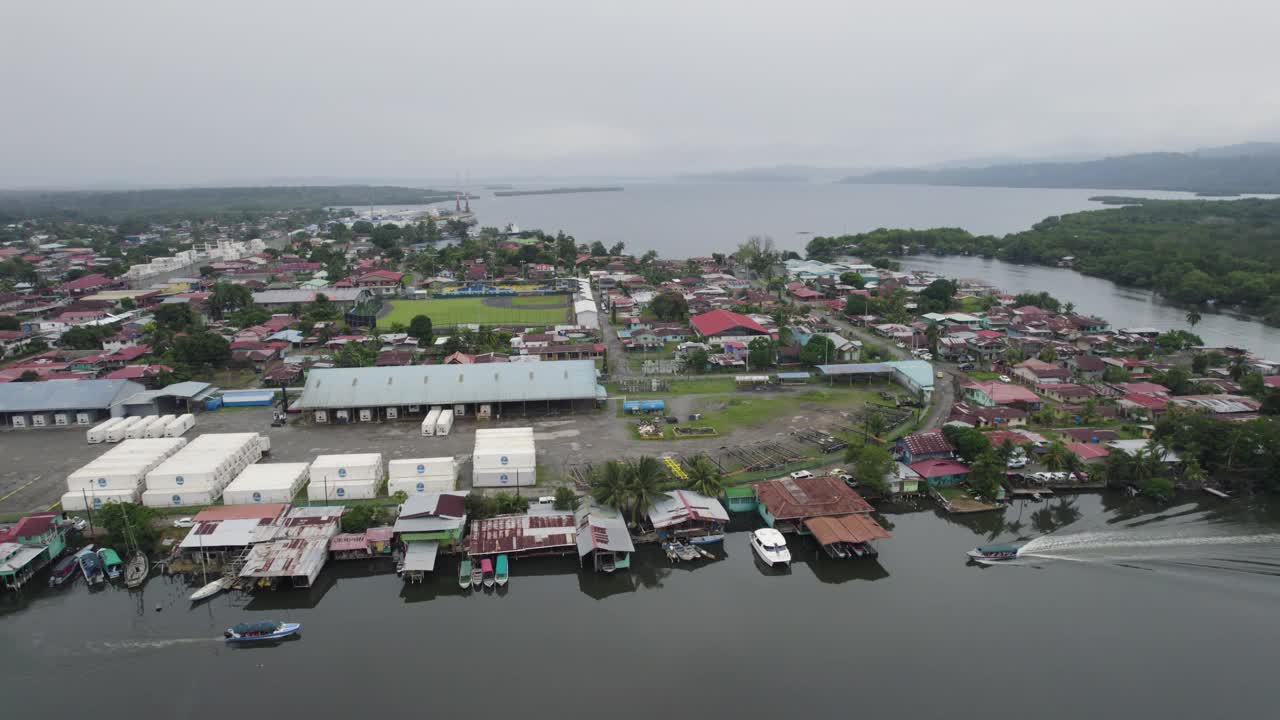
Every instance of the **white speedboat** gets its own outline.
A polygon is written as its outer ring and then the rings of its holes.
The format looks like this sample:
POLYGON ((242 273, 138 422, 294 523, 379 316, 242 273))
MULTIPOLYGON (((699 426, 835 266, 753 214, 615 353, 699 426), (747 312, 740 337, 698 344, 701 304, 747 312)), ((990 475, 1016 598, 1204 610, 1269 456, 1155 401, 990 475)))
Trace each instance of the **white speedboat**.
POLYGON ((777 530, 772 528, 763 528, 753 532, 750 541, 752 547, 757 556, 768 565, 789 565, 791 558, 784 536, 777 530))
POLYGON ((208 583, 191 594, 190 599, 194 603, 214 596, 221 592, 230 588, 234 583, 234 578, 224 576, 208 583))

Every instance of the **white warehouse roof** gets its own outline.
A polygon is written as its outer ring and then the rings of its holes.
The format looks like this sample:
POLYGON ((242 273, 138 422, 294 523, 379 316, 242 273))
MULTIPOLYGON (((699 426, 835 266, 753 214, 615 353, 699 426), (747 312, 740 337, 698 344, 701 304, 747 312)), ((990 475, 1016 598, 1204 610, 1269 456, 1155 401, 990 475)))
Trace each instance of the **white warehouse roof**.
POLYGON ((301 409, 315 409, 425 405, 443 405, 532 401, 595 399, 598 395, 595 364, 590 360, 567 360, 530 363, 493 363, 462 365, 422 365, 387 367, 314 369, 309 373, 302 396, 296 405, 301 409))

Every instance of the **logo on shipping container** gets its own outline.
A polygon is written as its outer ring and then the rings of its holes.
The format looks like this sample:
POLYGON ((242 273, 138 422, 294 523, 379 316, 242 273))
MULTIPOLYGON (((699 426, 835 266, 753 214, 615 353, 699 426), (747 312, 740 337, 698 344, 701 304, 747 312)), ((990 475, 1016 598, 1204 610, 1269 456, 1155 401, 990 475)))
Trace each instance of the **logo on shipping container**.
POLYGON ((94 497, 93 503, 94 507, 101 507, 103 503, 102 498, 98 498, 94 497))
POLYGON ((416 490, 419 492, 424 492, 425 488, 425 483, 419 482, 416 486, 416 490))
POLYGON ((425 467, 423 464, 419 464, 416 468, 417 473, 421 474, 425 472, 425 467))
POLYGON ((97 482, 100 488, 101 487, 106 487, 107 483, 107 482, 106 478, 99 478, 97 482))
POLYGON ((341 478, 345 478, 347 475, 347 470, 344 468, 339 468, 338 472, 338 476, 341 478))
POLYGON ((499 476, 499 479, 501 483, 506 483, 510 480, 508 475, 504 473, 499 476))
POLYGON ((337 488, 336 491, 336 496, 338 497, 342 497, 346 494, 344 488, 337 488))
POLYGON ((507 465, 509 461, 507 456, 501 456, 500 459, 500 464, 505 466, 506 465, 507 465))
POLYGON ((182 504, 181 503, 181 497, 178 495, 173 495, 171 498, 172 503, 176 505, 182 504))
POLYGON ((254 492, 252 496, 253 501, 256 502, 261 502, 262 498, 261 493, 259 492, 254 492))
POLYGON ((175 483, 180 486, 184 484, 185 481, 184 476, 178 475, 175 479, 175 483))

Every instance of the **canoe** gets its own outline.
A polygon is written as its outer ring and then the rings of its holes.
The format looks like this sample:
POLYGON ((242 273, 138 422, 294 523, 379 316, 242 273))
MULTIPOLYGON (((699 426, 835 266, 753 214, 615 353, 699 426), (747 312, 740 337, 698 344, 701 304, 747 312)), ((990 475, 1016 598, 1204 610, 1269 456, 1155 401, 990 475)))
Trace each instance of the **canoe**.
POLYGON ((265 622, 240 624, 226 630, 224 636, 227 642, 256 642, 278 640, 295 634, 301 630, 302 626, 298 623, 288 623, 272 621, 265 622))
POLYGON ((470 559, 463 559, 460 564, 458 575, 458 583, 460 588, 465 589, 469 587, 471 583, 472 565, 470 559))
POLYGON ((496 565, 496 583, 500 586, 505 586, 509 579, 508 557, 504 554, 500 554, 497 558, 496 565))
POLYGON ((221 592, 230 588, 234 582, 234 578, 223 576, 203 586, 190 595, 191 602, 197 602, 211 597, 221 592))
POLYGON ((485 558, 481 560, 482 583, 486 587, 493 587, 495 583, 495 576, 493 562, 490 558, 485 558))

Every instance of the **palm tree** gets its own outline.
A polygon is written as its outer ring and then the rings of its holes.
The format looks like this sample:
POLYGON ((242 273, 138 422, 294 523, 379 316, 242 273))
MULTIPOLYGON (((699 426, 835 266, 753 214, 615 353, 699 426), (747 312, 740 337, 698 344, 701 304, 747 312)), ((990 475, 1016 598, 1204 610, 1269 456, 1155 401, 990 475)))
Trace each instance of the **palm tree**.
POLYGON ((1186 311, 1185 318, 1186 322, 1190 325, 1192 329, 1201 321, 1202 317, 1200 313, 1196 307, 1192 307, 1186 311))
POLYGON ((1063 308, 1063 313, 1066 315, 1073 315, 1075 311, 1075 306, 1073 302, 1067 302, 1063 308))
POLYGON ((1131 482, 1133 474, 1133 467, 1132 458, 1126 453, 1117 451, 1109 454, 1105 462, 1105 478, 1108 486, 1114 488, 1122 488, 1131 482))
POLYGON ((1133 477, 1135 482, 1140 488, 1146 482, 1158 475, 1162 467, 1166 450, 1157 443, 1149 443, 1145 448, 1141 448, 1133 454, 1133 477))
POLYGON ((1196 459, 1192 458, 1186 462, 1183 471, 1183 480, 1189 484, 1195 486, 1202 485, 1207 478, 1206 474, 1196 459))
POLYGON ((718 497, 723 491, 724 484, 722 475, 716 466, 704 455, 698 455, 689 465, 687 471, 688 478, 685 484, 686 488, 692 491, 708 497, 718 497))
POLYGON ((1244 354, 1239 354, 1232 357, 1228 366, 1228 372, 1233 381, 1238 382, 1248 372, 1249 364, 1248 359, 1244 354))
POLYGON ((625 508, 629 500, 628 477, 628 467, 626 463, 616 460, 610 460, 595 472, 589 483, 590 493, 595 500, 602 505, 621 511, 625 508))
POLYGON ((667 495, 659 489, 664 473, 656 458, 649 456, 643 456, 630 464, 626 488, 632 512, 633 525, 637 525, 642 514, 652 507, 656 500, 667 495))
POLYGON ((866 417, 864 421, 866 433, 873 437, 880 437, 887 429, 887 420, 883 414, 877 411, 869 413, 866 417))
POLYGON ((1047 469, 1052 472, 1060 471, 1068 467, 1071 461, 1070 458, 1074 456, 1062 441, 1054 441, 1048 448, 1041 461, 1047 469))

